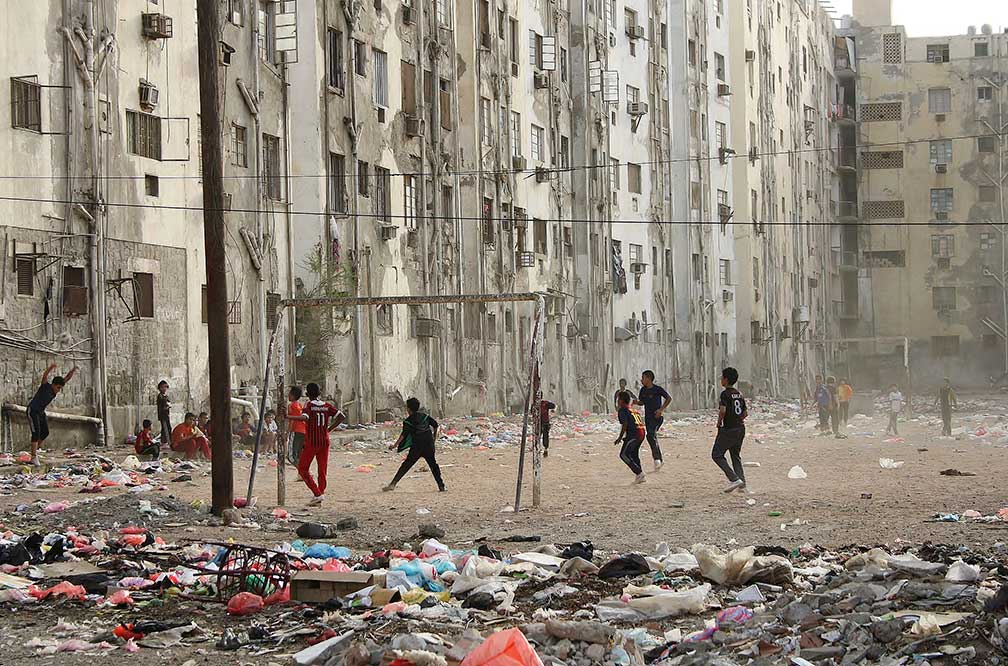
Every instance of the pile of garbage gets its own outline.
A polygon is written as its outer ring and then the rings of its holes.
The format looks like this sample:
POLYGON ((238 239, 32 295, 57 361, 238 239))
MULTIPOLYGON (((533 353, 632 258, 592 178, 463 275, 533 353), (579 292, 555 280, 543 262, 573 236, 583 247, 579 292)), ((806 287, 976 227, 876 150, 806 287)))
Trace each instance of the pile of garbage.
POLYGON ((37 620, 48 609, 53 624, 23 643, 38 655, 66 652, 135 652, 149 649, 239 651, 244 659, 268 655, 269 661, 311 666, 421 666, 662 665, 939 663, 1008 664, 1008 570, 1003 543, 989 553, 927 544, 893 549, 852 547, 835 553, 808 544, 791 552, 779 547, 723 549, 702 544, 676 549, 662 542, 650 553, 606 553, 589 542, 539 545, 534 550, 505 554, 485 542, 449 546, 435 537, 372 552, 354 552, 333 542, 334 527, 304 523, 297 528, 298 538, 267 548, 231 543, 167 543, 146 526, 132 525, 92 533, 79 528, 20 535, 8 529, 0 535, 0 603, 13 613, 30 605, 37 620))

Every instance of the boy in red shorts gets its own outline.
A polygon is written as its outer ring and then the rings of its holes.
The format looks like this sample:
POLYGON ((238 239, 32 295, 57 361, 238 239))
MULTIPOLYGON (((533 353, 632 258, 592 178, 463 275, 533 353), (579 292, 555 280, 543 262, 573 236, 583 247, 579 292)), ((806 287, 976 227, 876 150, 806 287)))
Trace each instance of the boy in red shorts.
POLYGON ((345 419, 345 415, 333 405, 320 399, 320 387, 315 383, 309 383, 306 387, 306 392, 309 399, 300 418, 288 416, 291 421, 301 420, 306 423, 305 442, 300 455, 297 467, 300 476, 314 496, 308 506, 320 506, 324 500, 329 447, 329 431, 345 419), (312 460, 316 460, 318 483, 313 479, 310 470, 312 460), (335 418, 335 423, 329 423, 335 418))

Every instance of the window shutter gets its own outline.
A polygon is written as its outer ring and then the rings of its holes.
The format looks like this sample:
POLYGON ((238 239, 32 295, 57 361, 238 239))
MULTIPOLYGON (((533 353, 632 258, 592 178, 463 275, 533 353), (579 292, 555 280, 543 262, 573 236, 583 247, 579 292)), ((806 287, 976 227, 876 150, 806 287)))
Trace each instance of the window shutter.
POLYGON ((401 75, 401 89, 402 101, 401 101, 403 112, 411 115, 415 115, 417 110, 416 99, 416 67, 411 63, 403 61, 401 75))

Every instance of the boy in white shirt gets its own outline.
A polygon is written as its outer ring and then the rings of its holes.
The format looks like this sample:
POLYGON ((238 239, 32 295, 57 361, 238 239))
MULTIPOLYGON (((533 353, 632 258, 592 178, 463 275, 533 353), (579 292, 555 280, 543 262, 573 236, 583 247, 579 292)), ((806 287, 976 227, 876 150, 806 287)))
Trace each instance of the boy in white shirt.
POLYGON ((903 397, 897 386, 893 383, 885 400, 888 402, 889 416, 889 422, 886 430, 886 434, 898 435, 897 426, 897 417, 903 406, 903 397))

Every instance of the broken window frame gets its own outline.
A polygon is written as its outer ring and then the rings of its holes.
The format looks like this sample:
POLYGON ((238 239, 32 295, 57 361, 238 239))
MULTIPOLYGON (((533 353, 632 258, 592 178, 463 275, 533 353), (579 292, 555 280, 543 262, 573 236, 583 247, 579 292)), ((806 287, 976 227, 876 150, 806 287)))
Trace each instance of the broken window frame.
POLYGON ((156 115, 134 110, 126 109, 127 129, 126 135, 127 150, 130 154, 154 160, 161 161, 163 148, 163 135, 162 118, 156 115))
POLYGON ((374 171, 374 185, 375 195, 373 200, 375 217, 376 219, 387 223, 391 221, 391 209, 390 188, 391 174, 389 170, 375 164, 374 171))
POLYGON ((232 125, 232 143, 231 147, 232 153, 232 165, 237 167, 248 168, 248 128, 235 122, 232 125))
POLYGON ((87 315, 89 301, 86 268, 79 266, 64 265, 63 269, 62 300, 62 311, 64 316, 73 317, 87 315))
POLYGON ((283 185, 280 137, 264 133, 262 137, 263 143, 263 193, 265 198, 274 201, 283 201, 283 185))
POLYGON ((11 77, 11 116, 12 128, 23 129, 37 133, 42 135, 41 102, 43 85, 39 84, 36 74, 31 76, 11 77))
POLYGON ((330 25, 327 29, 326 58, 327 76, 327 85, 329 90, 342 94, 345 89, 345 77, 343 51, 343 36, 341 31, 330 25))
POLYGON ((138 272, 132 272, 132 278, 134 289, 136 309, 134 316, 139 319, 153 319, 155 316, 155 293, 154 276, 152 273, 138 272))

